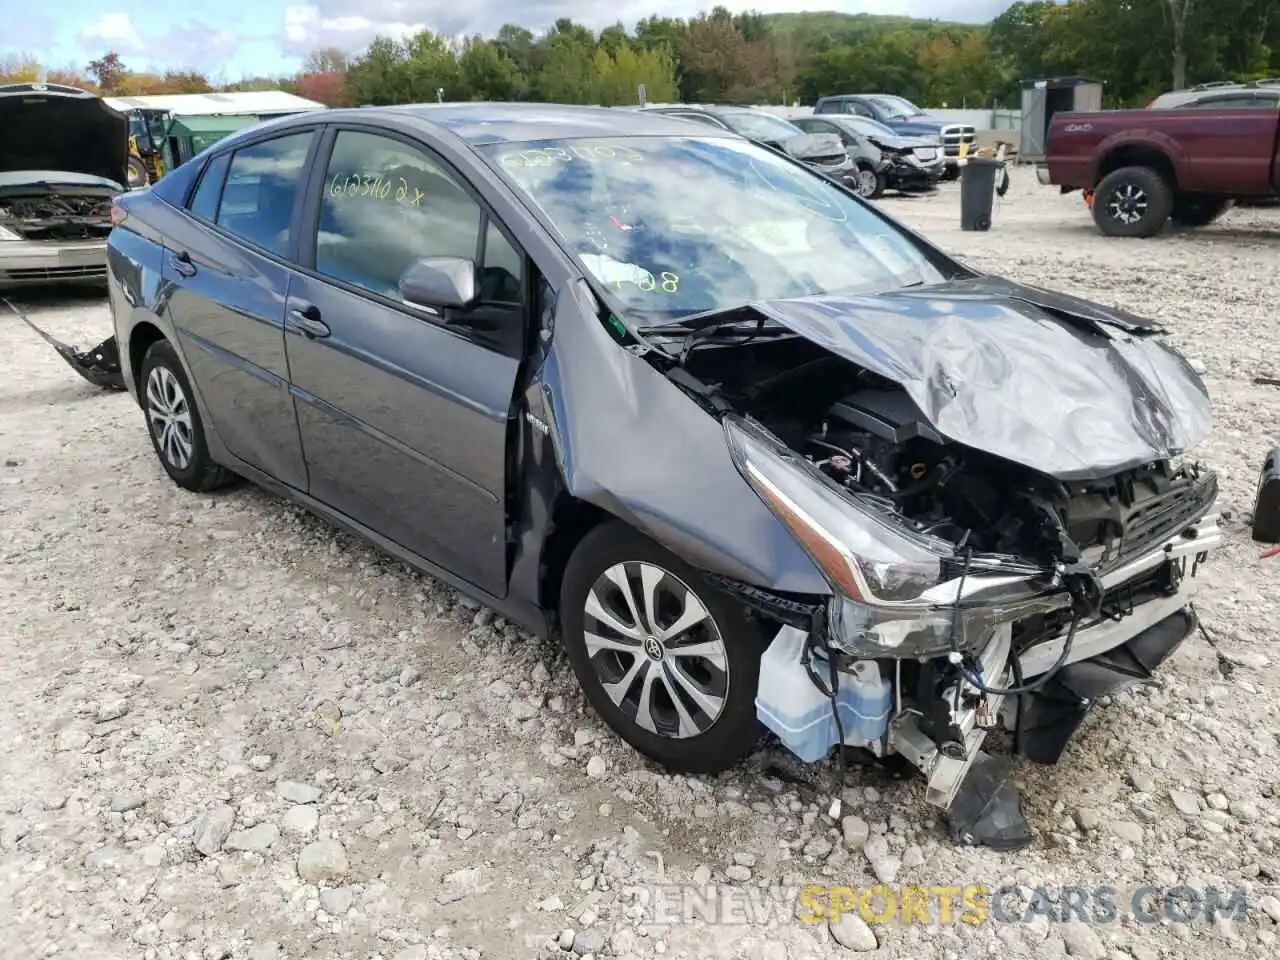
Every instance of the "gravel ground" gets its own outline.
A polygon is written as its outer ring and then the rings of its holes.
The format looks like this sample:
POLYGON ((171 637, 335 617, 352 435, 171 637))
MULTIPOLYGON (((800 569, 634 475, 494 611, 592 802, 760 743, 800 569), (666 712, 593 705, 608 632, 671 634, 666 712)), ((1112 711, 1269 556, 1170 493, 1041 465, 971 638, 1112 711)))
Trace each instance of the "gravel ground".
MULTIPOLYGON (((1279 210, 1235 210, 1211 228, 1142 242, 1098 236, 1078 197, 1062 198, 1020 169, 987 234, 960 233, 954 184, 929 199, 884 198, 884 207, 979 267, 1140 311, 1164 321, 1207 378, 1219 419, 1201 454, 1221 472, 1231 540, 1204 575, 1199 606, 1222 656, 1197 637, 1151 682, 1097 711, 1057 768, 1019 767, 1035 847, 1013 854, 953 849, 914 781, 896 782, 874 771, 851 776, 843 826, 826 818, 827 769, 801 768, 768 749, 721 778, 671 777, 641 761, 586 711, 561 652, 528 641, 490 612, 253 487, 200 497, 178 490, 162 473, 129 398, 95 391, 17 320, 0 315, 0 346, 10 372, 0 383, 0 946, 4 958, 327 958, 764 957, 835 957, 870 948, 882 957, 1067 956, 1097 960, 1276 956, 1280 901, 1267 897, 1280 876, 1280 685, 1271 669, 1280 618, 1279 561, 1260 561, 1246 527, 1262 455, 1280 441, 1280 392, 1251 379, 1280 370, 1279 210), (1176 924, 1050 922, 963 924, 932 911, 932 921, 839 926, 798 923, 790 900, 766 916, 767 890, 815 882, 863 887, 876 883, 1047 887, 1065 902, 1062 886, 1248 887, 1248 910, 1241 920, 1176 924), (637 889, 661 882, 717 886, 734 910, 713 928, 703 917, 664 925, 634 902, 637 889)), ((109 314, 101 299, 23 295, 35 321, 84 346, 107 335, 109 314)))

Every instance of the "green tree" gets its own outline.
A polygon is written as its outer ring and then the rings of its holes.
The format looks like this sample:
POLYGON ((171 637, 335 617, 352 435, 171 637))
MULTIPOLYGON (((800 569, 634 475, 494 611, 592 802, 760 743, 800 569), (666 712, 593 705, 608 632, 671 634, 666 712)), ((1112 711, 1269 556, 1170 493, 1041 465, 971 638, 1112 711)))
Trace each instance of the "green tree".
POLYGON ((598 78, 595 61, 595 39, 591 32, 564 18, 538 43, 535 61, 538 65, 537 90, 540 99, 553 102, 576 103, 591 102, 596 92, 598 78))
POLYGON ((637 104, 639 85, 644 84, 647 99, 654 102, 663 102, 678 99, 678 89, 673 62, 665 47, 647 51, 637 51, 626 45, 613 56, 602 47, 596 50, 594 64, 596 79, 593 101, 608 106, 637 104))
POLYGON ((86 70, 95 80, 102 93, 107 96, 115 93, 128 72, 117 52, 111 51, 100 58, 92 61, 87 65, 86 70))
POLYGON ((528 82, 518 65, 497 42, 490 42, 477 35, 465 40, 458 61, 463 86, 471 99, 506 101, 523 99, 528 90, 528 82))
POLYGON ((615 56, 621 48, 630 47, 630 39, 623 24, 618 23, 603 30, 600 34, 597 46, 611 56, 615 56))

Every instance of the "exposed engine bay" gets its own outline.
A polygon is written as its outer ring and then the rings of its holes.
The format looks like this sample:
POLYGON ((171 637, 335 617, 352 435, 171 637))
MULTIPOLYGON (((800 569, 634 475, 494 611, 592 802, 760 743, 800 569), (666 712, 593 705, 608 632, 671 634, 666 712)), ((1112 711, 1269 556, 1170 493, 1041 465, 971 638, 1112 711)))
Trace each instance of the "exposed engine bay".
POLYGON ((737 410, 758 420, 789 447, 814 463, 831 482, 855 495, 874 498, 914 530, 936 536, 974 552, 1014 556, 1048 570, 1079 565, 1102 572, 1173 533, 1202 514, 1217 493, 1216 478, 1195 466, 1162 461, 1143 465, 1101 480, 1063 481, 941 437, 910 396, 895 383, 805 343, 761 344, 754 352, 766 364, 771 353, 787 365, 754 381, 753 365, 745 362, 749 347, 734 351, 737 363, 723 371, 711 369, 711 356, 701 372, 716 375, 718 386, 737 410), (794 352, 817 353, 790 365, 794 352))
POLYGON ((51 191, 41 196, 0 197, 0 227, 13 232, 23 239, 34 241, 66 241, 104 239, 110 231, 112 225, 110 219, 111 197, 51 191))

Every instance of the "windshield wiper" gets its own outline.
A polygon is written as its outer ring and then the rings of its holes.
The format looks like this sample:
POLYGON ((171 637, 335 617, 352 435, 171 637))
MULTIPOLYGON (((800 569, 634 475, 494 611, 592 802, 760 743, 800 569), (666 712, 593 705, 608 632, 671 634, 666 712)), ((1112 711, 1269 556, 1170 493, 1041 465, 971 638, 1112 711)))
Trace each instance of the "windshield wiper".
MULTIPOLYGON (((753 321, 745 316, 701 326, 694 329, 684 338, 677 355, 677 362, 684 367, 691 352, 701 346, 715 343, 740 345, 761 338, 795 335, 790 328, 778 324, 761 312, 753 321), (753 325, 747 330, 740 329, 747 324, 753 325), (776 325, 766 326, 771 323, 776 325)), ((733 313, 745 312, 745 308, 741 308, 733 313)))

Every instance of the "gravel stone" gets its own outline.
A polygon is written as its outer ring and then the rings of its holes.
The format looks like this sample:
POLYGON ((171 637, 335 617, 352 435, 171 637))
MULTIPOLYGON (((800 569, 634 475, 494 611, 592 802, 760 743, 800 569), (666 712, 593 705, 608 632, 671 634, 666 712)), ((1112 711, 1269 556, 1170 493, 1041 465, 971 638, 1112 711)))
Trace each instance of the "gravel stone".
POLYGON ((287 801, 296 804, 311 804, 316 802, 323 796, 320 788, 312 785, 291 781, 281 781, 277 787, 278 794, 287 801))
POLYGON ((860 850, 870 835, 870 829, 867 823, 857 816, 845 816, 841 822, 842 832, 845 845, 849 850, 860 850))
POLYGON ((273 823, 261 823, 245 830, 235 831, 228 836, 223 845, 224 850, 251 852, 262 852, 268 850, 279 839, 280 831, 273 823))
POLYGON ((301 805, 290 808, 284 815, 281 821, 283 832, 299 836, 308 836, 316 831, 319 821, 319 813, 313 805, 301 805))
POLYGON ((866 922, 854 910, 840 911, 838 918, 834 916, 829 919, 828 926, 833 937, 842 947, 855 952, 869 952, 877 950, 879 945, 876 935, 866 922))
POLYGON ((352 893, 347 887, 323 889, 319 895, 319 900, 323 909, 332 916, 342 916, 351 908, 354 898, 352 893))
POLYGON ((341 843, 333 840, 324 840, 307 844, 298 855, 297 866, 298 875, 306 882, 316 884, 338 880, 345 876, 349 868, 346 853, 341 843))
POLYGON ((195 849, 205 856, 214 856, 221 850, 231 831, 235 817, 235 812, 230 806, 221 805, 204 812, 196 826, 194 844, 195 849))

